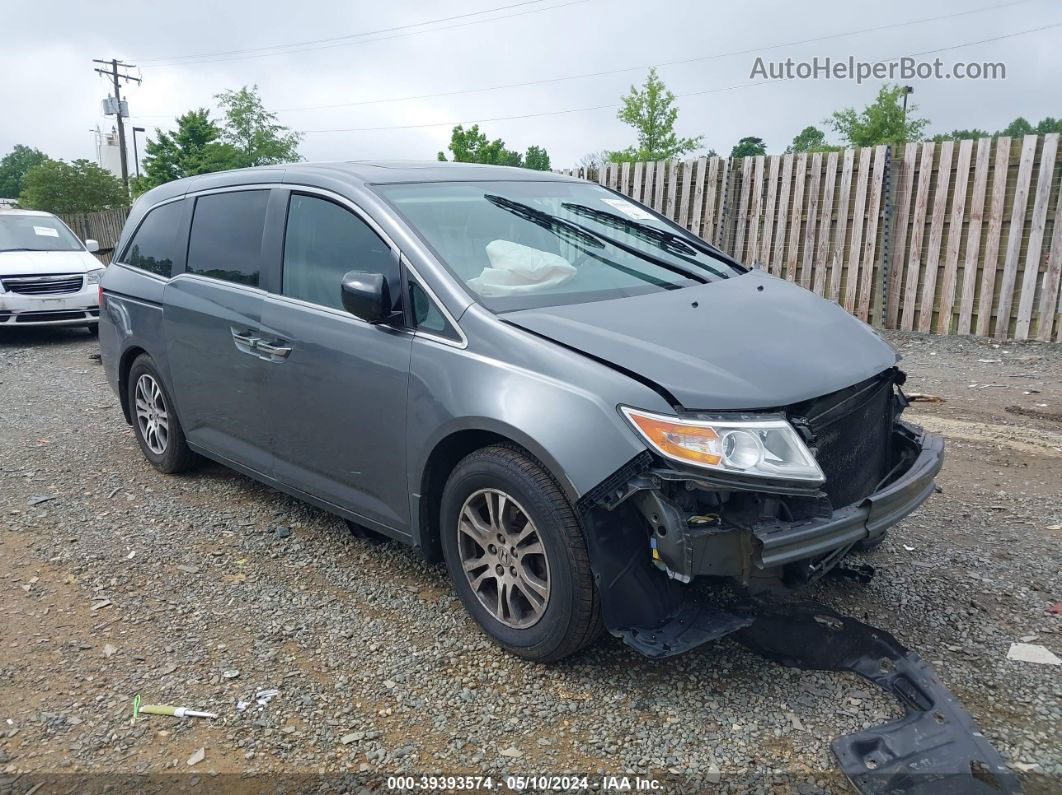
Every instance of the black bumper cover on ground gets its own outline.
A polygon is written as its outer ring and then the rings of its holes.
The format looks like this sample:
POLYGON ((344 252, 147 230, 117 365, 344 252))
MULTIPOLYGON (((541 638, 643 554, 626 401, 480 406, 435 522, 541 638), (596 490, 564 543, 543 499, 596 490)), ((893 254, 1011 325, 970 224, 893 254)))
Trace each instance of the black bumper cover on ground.
POLYGON ((905 708, 905 715, 896 721, 834 739, 831 746, 845 775, 862 794, 904 793, 910 795, 999 795, 1021 791, 1017 779, 1000 756, 981 734, 973 719, 938 679, 932 667, 889 634, 810 601, 755 607, 755 621, 733 636, 753 650, 781 664, 804 669, 855 672, 895 696, 905 708))

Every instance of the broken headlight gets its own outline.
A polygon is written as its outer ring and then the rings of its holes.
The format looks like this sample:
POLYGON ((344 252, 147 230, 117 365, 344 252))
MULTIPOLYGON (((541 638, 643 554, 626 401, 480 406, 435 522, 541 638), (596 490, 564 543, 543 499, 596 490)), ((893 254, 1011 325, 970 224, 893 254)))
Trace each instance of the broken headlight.
POLYGON ((816 461, 791 424, 783 418, 756 420, 696 420, 652 413, 621 406, 621 411, 647 443, 663 456, 683 463, 733 474, 822 483, 826 479, 816 461))

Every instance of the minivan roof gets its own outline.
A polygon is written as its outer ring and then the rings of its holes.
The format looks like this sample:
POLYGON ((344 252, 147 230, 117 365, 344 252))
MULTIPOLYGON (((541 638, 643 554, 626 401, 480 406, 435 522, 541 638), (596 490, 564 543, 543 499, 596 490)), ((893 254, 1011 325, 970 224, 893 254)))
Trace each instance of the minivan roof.
POLYGON ((487 181, 517 180, 522 181, 579 181, 574 178, 552 172, 514 167, 438 161, 382 161, 367 161, 302 162, 249 168, 194 176, 167 183, 151 191, 153 203, 204 188, 258 183, 270 181, 295 182, 323 177, 357 186, 368 184, 414 182, 487 181))

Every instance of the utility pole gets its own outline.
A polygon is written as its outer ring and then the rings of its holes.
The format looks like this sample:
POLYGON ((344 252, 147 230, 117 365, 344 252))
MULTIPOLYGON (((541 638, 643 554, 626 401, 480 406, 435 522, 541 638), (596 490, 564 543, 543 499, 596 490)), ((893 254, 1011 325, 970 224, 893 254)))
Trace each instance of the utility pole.
POLYGON ((903 121, 906 131, 906 120, 908 100, 909 95, 914 92, 914 87, 906 84, 903 88, 903 121))
POLYGON ((98 73, 111 78, 113 82, 114 96, 117 107, 116 117, 119 141, 122 178, 127 194, 129 189, 129 180, 124 122, 121 107, 120 80, 131 81, 141 84, 141 78, 130 75, 125 71, 136 67, 132 64, 128 64, 114 59, 107 60, 93 59, 93 62, 110 66, 106 69, 100 68, 93 69, 98 73), (122 72, 118 72, 121 67, 122 72))
POLYGON ((136 172, 138 179, 140 176, 140 169, 137 142, 137 132, 144 132, 147 130, 142 127, 138 127, 135 126, 132 128, 133 136, 134 159, 136 167, 136 172))

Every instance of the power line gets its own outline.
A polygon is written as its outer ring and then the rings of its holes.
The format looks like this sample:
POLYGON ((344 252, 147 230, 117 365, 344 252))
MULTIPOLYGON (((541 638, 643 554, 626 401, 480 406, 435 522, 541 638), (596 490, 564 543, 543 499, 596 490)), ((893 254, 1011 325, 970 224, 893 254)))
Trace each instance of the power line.
MULTIPOLYGON (((343 132, 387 131, 390 130, 415 129, 511 120, 517 120, 538 117, 561 115, 621 107, 620 102, 552 111, 475 119, 407 125, 309 130, 301 131, 308 134, 343 132)), ((979 40, 904 55, 880 60, 885 63, 898 60, 902 57, 915 57, 968 47, 1034 33, 1062 26, 1061 22, 1053 24, 979 40)), ((676 98, 684 98, 760 86, 772 83, 783 82, 783 79, 773 79, 718 88, 706 89, 675 94, 676 98)))
MULTIPOLYGON (((377 42, 481 24, 559 9, 570 6, 591 2, 591 0, 571 0, 551 6, 531 9, 515 13, 496 16, 485 19, 479 19, 417 31, 412 31, 356 41, 343 41, 283 50, 276 52, 263 52, 202 60, 156 63, 149 68, 167 68, 181 66, 196 66, 205 64, 272 57, 367 43, 377 42)), ((351 34, 356 37, 369 34, 351 34)), ((276 47, 297 45, 276 45, 276 47)), ((538 3, 545 0, 533 0, 538 3)), ((430 24, 426 22, 420 25, 430 24)))
MULTIPOLYGON (((482 87, 424 94, 307 106, 300 106, 276 109, 277 113, 296 112, 412 101, 558 83, 567 81, 640 71, 655 67, 667 67, 714 60, 722 58, 768 51, 851 36, 927 23, 1026 4, 1034 0, 1016 0, 1016 1, 947 14, 829 34, 822 36, 744 49, 642 65, 533 80, 482 87)), ((169 118, 174 114, 159 114, 137 118, 169 118)))
POLYGON ((526 0, 520 2, 488 9, 414 23, 333 37, 244 49, 203 53, 146 58, 138 59, 144 63, 173 61, 258 52, 269 50, 333 42, 354 38, 407 29, 476 16, 528 5, 534 5, 545 1, 543 0, 526 0))
POLYGON ((649 68, 675 66, 767 51, 867 33, 874 32, 947 19, 1025 4, 1034 0, 1017 0, 1017 1, 948 14, 837 33, 811 38, 758 47, 629 67, 490 86, 400 97, 384 98, 329 104, 280 108, 276 112, 295 112, 411 101, 549 84, 579 79, 584 79, 645 70, 649 68))

